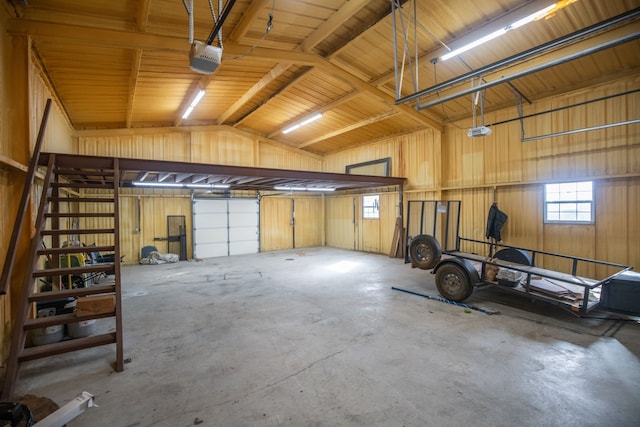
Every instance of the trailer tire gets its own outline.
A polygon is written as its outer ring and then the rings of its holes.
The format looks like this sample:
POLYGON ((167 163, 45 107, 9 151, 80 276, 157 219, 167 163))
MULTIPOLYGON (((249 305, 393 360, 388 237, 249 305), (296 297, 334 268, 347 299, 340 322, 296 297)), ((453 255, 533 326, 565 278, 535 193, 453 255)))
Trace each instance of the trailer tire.
POLYGON ((473 288, 469 277, 462 267, 454 263, 446 263, 438 268, 436 272, 436 285, 439 292, 444 298, 458 302, 465 300, 471 296, 473 288))
POLYGON ((411 240, 409 247, 409 256, 412 263, 419 268, 425 270, 433 268, 440 260, 442 253, 441 248, 437 240, 432 235, 418 235, 411 240))

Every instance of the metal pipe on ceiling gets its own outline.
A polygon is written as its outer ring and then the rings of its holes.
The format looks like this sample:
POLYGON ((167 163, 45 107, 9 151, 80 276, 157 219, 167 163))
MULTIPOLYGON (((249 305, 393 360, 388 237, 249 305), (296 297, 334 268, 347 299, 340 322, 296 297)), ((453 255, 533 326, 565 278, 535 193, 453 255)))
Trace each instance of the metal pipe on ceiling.
POLYGON ((538 116, 564 110, 581 106, 596 102, 604 101, 610 99, 617 97, 624 96, 640 92, 640 89, 634 89, 630 90, 589 100, 575 103, 564 106, 551 109, 521 116, 492 123, 485 125, 489 127, 509 123, 515 121, 526 119, 538 116))
POLYGON ((513 74, 504 76, 497 80, 490 82, 486 82, 471 88, 457 92, 453 94, 427 103, 416 105, 416 110, 421 110, 447 102, 480 90, 482 90, 505 83, 548 68, 562 64, 566 62, 599 52, 636 39, 640 37, 640 31, 634 33, 625 35, 602 43, 567 56, 546 62, 534 67, 529 68, 513 74))
POLYGON ((585 28, 565 36, 522 52, 454 78, 414 93, 405 97, 396 100, 396 105, 405 103, 423 96, 425 96, 477 76, 489 73, 496 70, 510 65, 516 62, 525 60, 531 57, 565 45, 571 42, 573 42, 625 23, 629 21, 640 17, 640 7, 612 18, 585 28))
POLYGON ((632 120, 613 123, 590 127, 558 132, 530 137, 522 138, 520 142, 525 142, 548 138, 578 133, 604 129, 614 127, 640 123, 640 119, 636 119, 632 120))

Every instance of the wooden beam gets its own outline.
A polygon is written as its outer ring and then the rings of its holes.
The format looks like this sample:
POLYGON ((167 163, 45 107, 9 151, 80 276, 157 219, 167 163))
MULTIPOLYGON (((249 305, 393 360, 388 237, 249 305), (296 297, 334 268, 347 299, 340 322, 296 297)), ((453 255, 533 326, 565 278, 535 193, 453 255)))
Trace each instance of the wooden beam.
POLYGON ((139 0, 139 3, 137 9, 138 12, 136 20, 136 26, 137 30, 141 32, 145 32, 147 28, 148 23, 148 19, 150 11, 151 0, 139 0))
POLYGON ((303 78, 309 70, 305 70, 286 84, 280 88, 278 90, 276 93, 271 95, 255 108, 251 111, 246 114, 242 117, 235 123, 234 122, 233 127, 236 127, 258 110, 261 107, 265 105, 270 101, 274 100, 279 95, 295 84, 303 78))
MULTIPOLYGON (((353 32, 355 34, 352 38, 347 40, 338 48, 329 54, 327 58, 335 58, 344 49, 348 47, 350 43, 364 36, 371 31, 375 31, 377 25, 381 23, 386 18, 391 16, 392 10, 389 2, 389 7, 381 11, 367 21, 361 23, 358 29, 353 32)), ((395 0, 397 4, 396 7, 398 8, 405 4, 408 0, 395 0)))
POLYGON ((258 15, 258 14, 264 10, 267 4, 272 3, 272 0, 254 0, 249 6, 243 14, 239 22, 236 26, 231 32, 229 36, 229 42, 239 42, 246 34, 251 24, 255 19, 258 15))
MULTIPOLYGON (((319 113, 323 113, 337 107, 338 106, 345 103, 354 98, 362 92, 358 90, 354 90, 324 106, 322 108, 316 109, 310 112, 305 112, 304 115, 305 117, 313 115, 319 113)), ((282 128, 286 128, 291 125, 301 120, 302 120, 301 116, 294 119, 282 125, 282 128)), ((268 135, 268 138, 272 138, 281 133, 281 130, 278 130, 268 135)))
POLYGON ((129 80, 128 96, 126 116, 125 123, 125 127, 130 128, 132 123, 133 107, 139 72, 143 53, 142 49, 137 49, 134 56, 131 66, 129 80))
MULTIPOLYGON (((352 0, 344 6, 307 37, 305 41, 295 49, 295 51, 308 52, 350 18, 366 4, 368 0, 352 0)), ((261 90, 291 67, 291 64, 278 64, 219 117, 219 124, 225 123, 227 119, 241 108, 261 90)), ((261 3, 263 9, 265 1, 257 0, 250 6, 250 10, 243 16, 242 20, 248 19, 254 19, 258 12, 251 11, 256 3, 261 3)), ((233 30, 231 40, 238 41, 242 35, 246 32, 246 28, 238 28, 244 23, 242 22, 233 30), (233 37, 237 30, 239 34, 238 37, 233 37)), ((260 103, 260 107, 264 106, 268 101, 260 103)))
POLYGON ((1 164, 22 172, 26 172, 28 171, 28 167, 19 162, 16 161, 1 154, 0 155, 0 164, 1 164))
POLYGON ((300 46, 300 50, 304 52, 308 52, 347 21, 351 18, 368 3, 368 0, 352 0, 348 2, 328 19, 324 22, 314 31, 308 36, 300 46))
POLYGON ((236 112, 257 94, 257 93, 290 68, 290 64, 279 64, 272 69, 261 79, 246 92, 231 106, 224 112, 223 112, 219 118, 219 123, 222 124, 232 115, 236 112))
MULTIPOLYGON (((125 124, 127 128, 131 127, 132 122, 133 106, 135 99, 135 95, 140 67, 143 53, 142 49, 136 49, 135 55, 131 65, 129 81, 128 96, 125 124)), ((138 32, 146 32, 150 10, 151 0, 139 0, 137 11, 138 11, 136 19, 136 28, 138 32)))
MULTIPOLYGON (((95 45, 129 49, 139 49, 181 51, 187 52, 189 48, 188 44, 181 38, 129 31, 90 28, 74 25, 65 25, 17 19, 8 22, 8 32, 16 34, 30 34, 37 40, 44 40, 52 42, 95 45)), ((342 79, 354 87, 392 104, 396 102, 394 97, 387 94, 358 77, 348 72, 324 58, 314 54, 306 52, 288 51, 261 47, 257 47, 251 50, 250 56, 254 59, 283 64, 293 64, 316 67, 320 70, 342 79)), ((440 121, 429 113, 420 113, 408 107, 401 106, 400 110, 419 122, 432 128, 442 131, 440 121)), ((225 43, 225 53, 231 56, 246 55, 247 46, 229 43, 225 43)), ((181 119, 177 119, 175 125, 179 126, 181 119)))
POLYGON ((345 133, 380 121, 396 115, 401 113, 397 110, 390 110, 383 113, 355 123, 337 130, 328 133, 316 138, 309 140, 304 143, 296 146, 299 148, 302 148, 316 143, 345 133))
POLYGON ((66 44, 84 44, 88 46, 110 47, 128 49, 145 49, 161 51, 181 51, 188 52, 190 47, 183 37, 162 36, 154 34, 131 31, 100 28, 93 28, 77 25, 60 24, 48 22, 34 21, 26 19, 14 19, 7 22, 7 32, 11 34, 28 34, 36 41, 42 41, 66 44))

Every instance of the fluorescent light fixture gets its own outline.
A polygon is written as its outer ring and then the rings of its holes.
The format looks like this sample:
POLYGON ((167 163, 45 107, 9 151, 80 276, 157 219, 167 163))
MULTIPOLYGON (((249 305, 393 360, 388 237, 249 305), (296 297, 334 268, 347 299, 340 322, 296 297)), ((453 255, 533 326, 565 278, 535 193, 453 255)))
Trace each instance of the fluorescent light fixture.
POLYGON ((308 124, 323 117, 323 113, 318 113, 298 123, 287 128, 282 131, 283 134, 286 134, 290 132, 308 124))
POLYGON ((193 110, 200 101, 204 95, 205 94, 205 90, 204 89, 200 89, 191 103, 184 113, 182 117, 183 119, 187 119, 193 110))
POLYGON ((328 192, 335 191, 335 188, 321 187, 304 187, 284 186, 275 186, 274 189, 280 191, 309 191, 324 192, 328 192))
POLYGON ((284 186, 275 186, 274 189, 280 191, 306 191, 306 188, 302 187, 284 186))
POLYGON ((331 188, 315 187, 310 187, 306 189, 308 190, 306 191, 324 192, 330 192, 335 191, 335 188, 331 188))
POLYGON ((527 24, 536 20, 542 19, 544 17, 549 13, 556 7, 556 3, 555 3, 534 13, 511 24, 509 29, 516 29, 527 24))
POLYGON ((175 183, 150 182, 135 181, 131 183, 135 186, 154 187, 182 188, 188 188, 192 189, 196 188, 203 189, 225 189, 231 186, 227 184, 207 184, 175 183))
POLYGON ((542 9, 516 21, 487 35, 469 43, 457 49, 451 51, 441 56, 440 60, 445 61, 453 57, 470 50, 478 46, 496 38, 506 33, 510 30, 521 27, 531 22, 542 18, 552 11, 556 8, 556 3, 554 3, 542 9))
POLYGON ((225 189, 230 187, 230 185, 226 184, 185 184, 185 187, 188 188, 210 189, 225 189))
POLYGON ((139 186, 158 187, 166 187, 179 188, 184 186, 184 184, 176 183, 153 182, 145 182, 135 181, 131 183, 135 186, 139 186))

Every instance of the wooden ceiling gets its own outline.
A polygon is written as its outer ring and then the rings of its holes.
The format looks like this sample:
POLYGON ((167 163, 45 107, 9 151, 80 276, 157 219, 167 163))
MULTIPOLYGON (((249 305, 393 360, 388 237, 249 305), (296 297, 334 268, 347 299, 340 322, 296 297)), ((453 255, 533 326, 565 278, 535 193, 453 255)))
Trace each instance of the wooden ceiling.
MULTIPOLYGON (((556 12, 552 18, 536 21, 447 61, 431 62, 469 37, 480 37, 498 22, 507 22, 534 2, 522 0, 458 0, 400 1, 402 9, 393 14, 390 0, 236 0, 222 26, 223 58, 217 70, 208 76, 196 73, 189 68, 189 25, 185 4, 180 0, 8 0, 15 18, 8 22, 9 33, 30 35, 40 65, 75 130, 226 125, 318 154, 326 154, 385 137, 427 128, 443 129, 443 124, 472 116, 471 96, 454 97, 445 103, 418 110, 414 101, 397 104, 393 22, 395 15, 399 59, 416 56, 420 59, 399 68, 398 79, 402 84, 401 98, 532 48, 640 8, 640 0, 579 0, 556 12), (206 95, 188 119, 182 120, 182 114, 199 88, 206 88, 206 95), (324 118, 286 135, 281 130, 321 111, 324 118)), ((531 101, 613 79, 636 74, 640 71, 640 23, 635 17, 515 64, 501 66, 482 76, 485 81, 494 82, 509 74, 551 59, 560 64, 550 67, 539 67, 507 83, 496 85, 485 90, 484 112, 514 106, 514 92, 531 101), (608 47, 563 63, 563 58, 606 42, 608 47)), ((194 39, 206 41, 214 25, 208 0, 194 0, 194 39)), ((438 97, 471 87, 468 79, 433 96, 438 97)), ((551 3, 534 0, 543 7, 551 3)), ((217 15, 219 3, 212 1, 217 15)))

